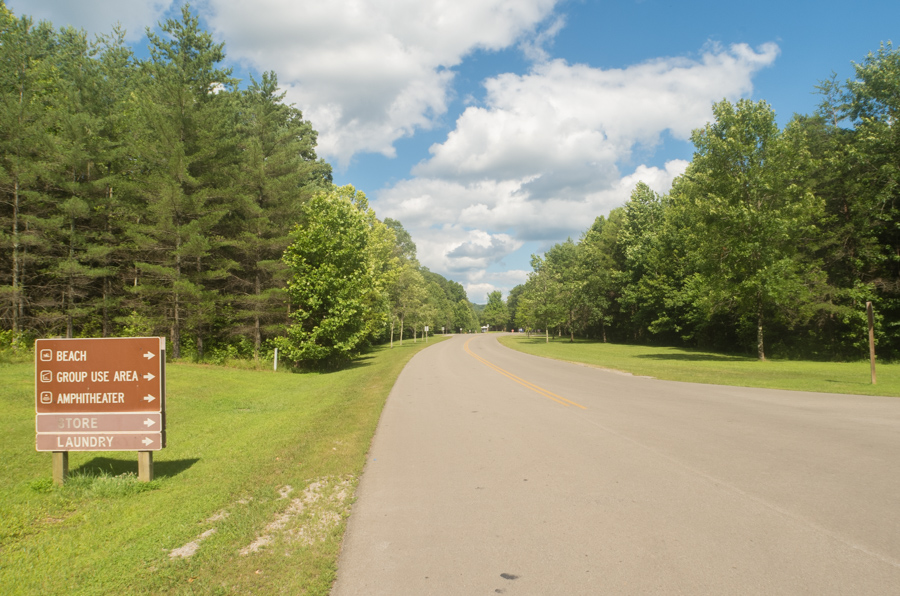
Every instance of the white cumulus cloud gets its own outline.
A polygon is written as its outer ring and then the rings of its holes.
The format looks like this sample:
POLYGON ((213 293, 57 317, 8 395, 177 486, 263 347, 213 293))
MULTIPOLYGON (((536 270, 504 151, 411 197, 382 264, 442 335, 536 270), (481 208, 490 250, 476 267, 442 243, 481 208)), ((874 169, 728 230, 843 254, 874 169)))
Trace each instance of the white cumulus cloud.
POLYGON ((257 0, 253 2, 234 2, 230 0, 208 0, 203 6, 204 16, 218 35, 227 40, 229 58, 243 60, 257 70, 275 70, 291 101, 297 104, 319 132, 319 153, 345 167, 355 153, 374 152, 394 157, 394 141, 429 127, 445 112, 453 78, 452 68, 475 49, 498 50, 513 45, 549 16, 557 0, 399 0, 388 3, 362 2, 358 0, 257 0))
POLYGON ((687 139, 692 129, 702 125, 711 116, 710 103, 724 98, 737 98, 752 91, 752 74, 773 62, 778 52, 777 46, 768 43, 757 52, 744 45, 709 49, 698 61, 681 58, 660 59, 622 69, 605 70, 559 60, 538 64, 528 75, 504 74, 485 81, 487 96, 484 107, 468 107, 445 142, 431 147, 432 157, 414 170, 415 175, 477 179, 505 179, 552 175, 559 170, 566 173, 552 188, 569 179, 595 187, 608 185, 616 174, 615 165, 627 159, 635 145, 656 145, 665 130, 677 138, 687 139), (578 176, 576 171, 601 168, 606 176, 578 176))
POLYGON ((401 220, 417 241, 422 261, 434 270, 464 275, 472 289, 487 287, 481 277, 488 264, 501 262, 528 242, 552 243, 578 237, 598 216, 625 202, 638 181, 645 182, 656 191, 664 194, 689 163, 674 159, 659 167, 631 163, 635 148, 654 149, 664 134, 687 141, 691 131, 711 119, 711 104, 724 98, 734 100, 752 93, 752 75, 775 61, 779 47, 768 43, 755 50, 745 45, 710 46, 696 58, 679 57, 659 59, 620 69, 602 69, 558 60, 536 63, 528 74, 504 74, 485 80, 486 98, 483 105, 470 106, 461 114, 445 141, 431 146, 430 157, 413 168, 412 177, 378 193, 378 213, 401 220))
POLYGON ((510 289, 526 282, 530 270, 511 269, 503 271, 490 272, 483 270, 472 273, 465 287, 469 298, 473 302, 479 304, 485 304, 490 293, 497 290, 501 291, 503 298, 507 298, 510 289))

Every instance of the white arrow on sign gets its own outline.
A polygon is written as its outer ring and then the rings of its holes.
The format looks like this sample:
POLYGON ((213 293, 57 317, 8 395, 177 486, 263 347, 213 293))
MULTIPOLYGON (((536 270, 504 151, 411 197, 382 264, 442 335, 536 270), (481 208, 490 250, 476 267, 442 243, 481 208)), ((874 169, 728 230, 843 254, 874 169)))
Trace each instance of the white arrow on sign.
POLYGON ((153 440, 149 438, 145 437, 141 442, 146 446, 147 446, 153 443, 153 440))
POLYGON ((143 423, 148 427, 150 427, 154 425, 155 423, 155 421, 151 419, 147 418, 143 423))
POLYGON ((150 373, 147 373, 142 377, 149 381, 154 379, 155 377, 154 375, 150 373))
POLYGON ((149 394, 147 396, 143 397, 143 400, 147 401, 148 403, 154 401, 155 399, 155 397, 149 394))
POLYGON ((149 351, 142 356, 148 359, 148 360, 153 358, 155 355, 151 352, 149 351))

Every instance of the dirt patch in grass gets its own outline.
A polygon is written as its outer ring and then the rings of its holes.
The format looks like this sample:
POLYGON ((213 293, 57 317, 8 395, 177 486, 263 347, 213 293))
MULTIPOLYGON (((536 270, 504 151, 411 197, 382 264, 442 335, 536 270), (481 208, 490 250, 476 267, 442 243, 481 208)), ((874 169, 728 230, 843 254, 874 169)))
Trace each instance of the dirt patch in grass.
MULTIPOLYGON (((338 527, 342 519, 349 514, 353 491, 353 479, 349 477, 343 478, 324 478, 316 480, 309 484, 299 497, 292 499, 286 510, 275 518, 252 543, 241 550, 240 555, 247 556, 268 546, 281 542, 288 544, 294 543, 306 546, 323 541, 338 527)), ((280 492, 285 499, 292 491, 290 487, 283 487, 280 492)))

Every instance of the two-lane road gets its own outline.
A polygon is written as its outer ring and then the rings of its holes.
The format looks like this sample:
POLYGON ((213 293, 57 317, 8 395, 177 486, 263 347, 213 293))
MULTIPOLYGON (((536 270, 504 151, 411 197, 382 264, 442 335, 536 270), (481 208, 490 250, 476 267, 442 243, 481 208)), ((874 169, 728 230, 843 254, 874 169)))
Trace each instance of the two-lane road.
POLYGON ((900 595, 900 403, 899 399, 763 390, 659 381, 533 357, 503 348, 492 335, 458 336, 419 353, 404 370, 387 401, 359 488, 339 563, 335 595, 616 594, 724 594, 900 595))

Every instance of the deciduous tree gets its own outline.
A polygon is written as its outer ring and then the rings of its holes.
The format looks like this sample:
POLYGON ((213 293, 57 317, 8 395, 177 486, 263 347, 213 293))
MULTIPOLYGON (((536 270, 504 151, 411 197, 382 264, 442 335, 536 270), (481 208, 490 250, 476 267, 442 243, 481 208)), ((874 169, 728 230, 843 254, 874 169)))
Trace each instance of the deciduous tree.
POLYGON ((483 319, 486 325, 497 328, 504 328, 508 321, 509 317, 505 301, 503 300, 501 291, 491 291, 488 296, 488 300, 483 313, 483 319))
POLYGON ((303 207, 303 222, 292 233, 292 242, 283 257, 291 272, 288 288, 293 308, 291 316, 293 323, 278 343, 287 358, 296 362, 316 365, 335 366, 347 361, 360 351, 388 321, 389 307, 387 292, 392 283, 396 263, 392 258, 394 240, 393 233, 375 218, 363 193, 357 191, 350 185, 315 194, 303 207))
POLYGON ((736 105, 723 101, 714 105, 715 121, 694 132, 692 137, 696 150, 691 166, 672 192, 686 201, 700 225, 682 230, 694 248, 698 270, 696 281, 705 297, 710 316, 720 309, 733 309, 744 327, 755 326, 758 359, 765 360, 764 332, 768 322, 779 317, 799 317, 799 307, 815 304, 822 279, 814 263, 805 260, 800 248, 815 232, 813 213, 820 208, 819 201, 796 176, 794 165, 797 156, 784 141, 776 124, 774 113, 766 103, 741 100, 736 105))

